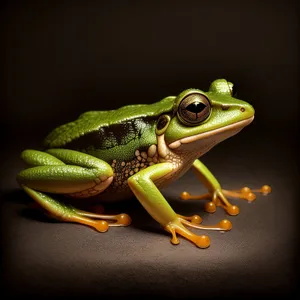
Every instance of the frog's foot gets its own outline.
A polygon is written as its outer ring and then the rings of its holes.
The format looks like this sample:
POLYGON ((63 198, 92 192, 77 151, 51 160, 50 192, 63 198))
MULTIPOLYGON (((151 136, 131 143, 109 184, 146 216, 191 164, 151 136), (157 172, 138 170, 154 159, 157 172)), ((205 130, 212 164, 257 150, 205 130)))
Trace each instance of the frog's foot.
MULTIPOLYGON (((131 220, 130 216, 124 213, 116 215, 111 215, 92 213, 77 209, 73 209, 77 212, 75 213, 82 218, 98 223, 99 222, 106 223, 105 226, 107 226, 106 232, 108 228, 108 227, 127 226, 131 224, 131 220), (101 219, 102 220, 97 220, 97 219, 101 219)), ((89 225, 93 227, 95 226, 89 225)), ((88 225, 90 224, 85 224, 88 225)))
POLYGON ((243 199, 248 201, 249 202, 255 201, 256 197, 255 193, 260 193, 263 195, 268 195, 271 191, 271 187, 268 185, 264 185, 259 189, 251 189, 248 187, 243 187, 242 189, 238 190, 232 190, 230 191, 222 189, 223 194, 228 197, 243 199))
POLYGON ((177 234, 181 235, 181 236, 190 241, 200 248, 208 248, 210 245, 210 240, 208 236, 204 235, 197 235, 187 229, 184 225, 194 228, 199 229, 214 230, 227 231, 232 228, 231 222, 227 220, 222 220, 219 224, 212 226, 205 226, 199 225, 199 220, 201 223, 201 218, 198 216, 185 217, 177 214, 177 219, 164 227, 164 229, 172 234, 171 243, 175 245, 179 244, 179 240, 177 234))
POLYGON ((73 207, 64 203, 58 202, 48 195, 42 192, 36 191, 24 185, 23 186, 24 190, 34 199, 40 208, 44 211, 50 216, 57 220, 67 222, 71 222, 83 224, 94 228, 100 232, 106 232, 109 227, 116 226, 127 226, 131 224, 131 218, 127 214, 109 215, 87 212, 73 207))
POLYGON ((251 189, 247 187, 244 187, 240 190, 234 190, 230 191, 222 189, 215 190, 213 193, 209 193, 201 195, 192 196, 187 192, 183 192, 180 197, 184 200, 194 199, 199 200, 206 199, 211 199, 211 201, 206 203, 205 210, 210 213, 214 213, 216 211, 216 207, 219 206, 223 207, 226 212, 230 215, 239 215, 239 209, 236 205, 232 205, 227 199, 226 196, 229 197, 243 199, 249 202, 255 201, 256 197, 255 193, 259 192, 264 195, 268 195, 271 191, 271 187, 267 185, 263 185, 260 189, 251 189))
POLYGON ((124 213, 116 215, 109 215, 93 213, 85 211, 75 208, 71 206, 64 206, 65 213, 61 215, 54 214, 48 212, 49 216, 61 221, 69 222, 78 223, 92 227, 100 232, 104 232, 108 231, 109 227, 126 226, 131 225, 131 220, 130 216, 124 213))
POLYGON ((71 206, 64 206, 64 210, 68 212, 66 214, 60 215, 55 214, 48 212, 49 217, 51 217, 59 221, 69 222, 82 224, 93 228, 100 232, 104 232, 108 231, 109 227, 126 226, 131 225, 131 220, 130 216, 124 213, 116 215, 112 215, 98 214, 85 211, 75 208, 71 206))
POLYGON ((184 216, 177 214, 178 219, 182 222, 181 223, 193 228, 208 230, 224 231, 228 231, 232 229, 232 224, 229 220, 225 219, 219 222, 218 224, 214 225, 200 225, 202 222, 202 218, 198 215, 188 216, 184 216))

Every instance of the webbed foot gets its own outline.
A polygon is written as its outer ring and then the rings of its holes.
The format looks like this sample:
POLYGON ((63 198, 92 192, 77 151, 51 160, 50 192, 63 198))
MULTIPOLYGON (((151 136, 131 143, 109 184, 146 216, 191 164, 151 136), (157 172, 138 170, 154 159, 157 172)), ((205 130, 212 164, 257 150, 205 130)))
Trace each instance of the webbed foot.
POLYGON ((177 246, 180 242, 176 234, 182 235, 181 236, 190 241, 200 248, 208 248, 210 245, 210 240, 208 236, 204 235, 197 235, 192 232, 185 227, 186 226, 198 229, 213 230, 223 231, 227 231, 231 230, 232 226, 231 222, 227 220, 223 220, 217 224, 209 226, 199 225, 202 221, 201 217, 197 215, 192 216, 188 217, 177 214, 178 219, 177 217, 176 221, 171 222, 163 228, 172 234, 171 243, 177 246))
POLYGON ((117 226, 127 226, 131 224, 131 218, 126 214, 110 215, 88 212, 78 209, 64 203, 59 202, 48 195, 44 193, 36 191, 23 185, 23 188, 27 194, 33 198, 36 202, 35 206, 37 205, 51 217, 55 219, 60 221, 78 223, 92 227, 100 232, 106 232, 110 227, 117 226))
POLYGON ((212 199, 205 204, 205 210, 210 213, 214 213, 217 206, 221 206, 229 215, 239 215, 239 209, 236 205, 232 205, 227 199, 226 196, 229 197, 243 199, 249 202, 255 201, 256 197, 255 193, 260 193, 265 196, 271 192, 271 187, 267 185, 263 185, 260 189, 251 189, 248 187, 244 187, 239 190, 232 190, 232 191, 221 189, 216 189, 214 192, 201 195, 196 195, 192 196, 187 192, 183 192, 181 195, 181 199, 186 200, 194 199, 197 200, 208 199, 212 199))
POLYGON ((131 220, 130 216, 124 213, 116 215, 111 215, 92 213, 77 209, 73 209, 78 216, 82 219, 86 220, 86 223, 82 223, 93 227, 99 231, 104 232, 100 230, 98 230, 97 226, 93 226, 94 223, 98 224, 99 223, 104 224, 103 227, 104 231, 107 231, 109 227, 113 227, 128 226, 131 224, 131 220), (101 219, 102 220, 97 220, 97 219, 101 219))

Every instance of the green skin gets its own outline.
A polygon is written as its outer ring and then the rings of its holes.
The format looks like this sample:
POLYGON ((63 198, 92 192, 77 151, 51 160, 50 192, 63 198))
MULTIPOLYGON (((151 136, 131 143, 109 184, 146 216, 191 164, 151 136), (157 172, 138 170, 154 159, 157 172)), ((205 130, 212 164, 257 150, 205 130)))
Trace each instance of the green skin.
POLYGON ((197 226, 192 222, 188 222, 183 217, 176 214, 158 189, 179 178, 192 167, 195 171, 197 176, 208 189, 217 204, 221 204, 215 198, 223 199, 223 208, 233 208, 228 203, 217 180, 198 158, 218 143, 237 133, 254 119, 254 110, 251 105, 232 96, 233 84, 223 79, 213 81, 207 92, 196 89, 187 89, 176 97, 172 96, 150 105, 130 105, 111 111, 94 111, 84 113, 75 121, 59 127, 52 131, 45 140, 45 151, 29 150, 23 151, 21 157, 29 166, 17 175, 18 182, 29 195, 49 214, 62 221, 77 222, 92 226, 101 231, 105 231, 106 220, 116 220, 115 224, 108 221, 109 226, 121 226, 130 224, 125 214, 114 216, 100 215, 84 212, 55 200, 52 194, 61 194, 77 198, 97 197, 104 201, 120 200, 134 194, 151 216, 173 235, 172 243, 177 244, 176 232, 203 248, 207 246, 207 236, 194 236, 184 225, 197 226), (205 96, 208 100, 209 114, 202 120, 201 113, 192 115, 199 121, 193 124, 180 115, 179 107, 184 98, 193 94, 205 96))

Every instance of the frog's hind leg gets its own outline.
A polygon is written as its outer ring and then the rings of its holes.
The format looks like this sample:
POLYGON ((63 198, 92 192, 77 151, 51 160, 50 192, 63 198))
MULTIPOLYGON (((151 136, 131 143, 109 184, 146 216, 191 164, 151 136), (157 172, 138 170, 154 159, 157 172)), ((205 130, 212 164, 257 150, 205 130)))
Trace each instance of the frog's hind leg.
POLYGON ((127 214, 112 215, 96 214, 83 211, 61 202, 53 199, 48 193, 53 194, 60 194, 74 196, 81 198, 86 198, 100 193, 106 189, 111 183, 113 179, 113 172, 110 166, 105 162, 92 156, 87 155, 76 151, 63 149, 51 149, 48 153, 32 150, 27 150, 23 152, 22 157, 28 164, 34 166, 23 170, 18 174, 17 179, 24 190, 42 208, 50 215, 61 221, 79 223, 90 226, 101 232, 107 231, 110 226, 128 226, 131 222, 130 218, 127 214))
POLYGON ((226 197, 238 198, 246 200, 250 202, 256 199, 255 193, 259 192, 264 195, 268 195, 271 191, 271 187, 267 185, 262 186, 260 189, 252 189, 245 187, 239 190, 234 190, 230 191, 222 189, 218 181, 207 168, 203 163, 198 160, 196 160, 193 165, 193 168, 196 174, 199 179, 207 188, 209 192, 205 194, 201 195, 192 196, 187 192, 183 192, 180 197, 184 200, 195 199, 199 200, 206 199, 211 199, 211 201, 207 202, 205 206, 205 211, 212 213, 216 211, 216 206, 221 206, 230 215, 235 215, 239 214, 239 208, 236 206, 231 204, 226 197))

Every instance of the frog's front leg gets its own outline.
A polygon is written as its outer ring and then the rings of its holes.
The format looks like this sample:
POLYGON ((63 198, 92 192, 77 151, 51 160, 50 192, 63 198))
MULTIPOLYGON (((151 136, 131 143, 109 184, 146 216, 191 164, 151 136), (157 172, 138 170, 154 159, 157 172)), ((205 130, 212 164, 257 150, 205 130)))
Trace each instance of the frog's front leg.
POLYGON ((201 248, 207 248, 210 244, 209 236, 203 235, 199 236, 188 230, 184 225, 198 229, 221 230, 231 230, 231 223, 227 220, 221 221, 218 225, 212 226, 203 226, 196 223, 201 223, 201 218, 198 216, 186 217, 176 214, 169 204, 155 185, 155 182, 158 182, 173 171, 173 165, 170 163, 158 163, 160 164, 153 165, 135 174, 128 179, 128 184, 131 189, 142 205, 155 220, 162 225, 164 229, 172 234, 171 242, 178 245, 179 241, 176 234, 178 234, 189 240, 201 248))
POLYGON ((113 169, 105 162, 92 156, 76 151, 64 149, 51 149, 44 152, 33 150, 26 150, 22 152, 22 158, 31 166, 20 172, 17 176, 18 181, 28 195, 32 198, 49 214, 55 218, 62 221, 79 223, 93 227, 101 232, 107 231, 109 226, 125 226, 129 225, 131 221, 129 216, 125 214, 111 215, 96 214, 80 210, 53 199, 48 193, 68 195, 74 197, 85 198, 99 194, 109 186, 113 179, 113 169))
POLYGON ((247 187, 245 187, 240 190, 236 190, 230 191, 222 189, 221 186, 217 180, 204 164, 200 160, 196 159, 193 164, 193 169, 200 180, 206 187, 209 193, 197 196, 191 196, 188 192, 184 192, 180 195, 183 200, 194 199, 211 199, 212 201, 206 203, 205 208, 206 211, 212 213, 216 211, 216 206, 220 206, 224 208, 229 215, 235 215, 239 214, 239 209, 237 206, 233 205, 227 200, 226 196, 231 197, 237 198, 244 199, 248 201, 252 201, 256 199, 254 192, 259 192, 265 195, 271 192, 270 186, 266 185, 262 186, 262 188, 253 190, 247 187))

